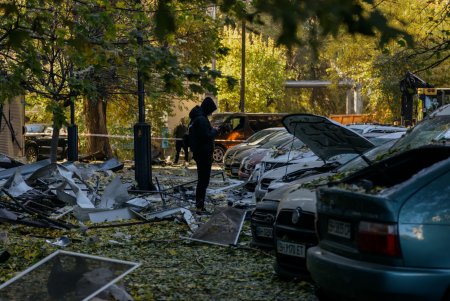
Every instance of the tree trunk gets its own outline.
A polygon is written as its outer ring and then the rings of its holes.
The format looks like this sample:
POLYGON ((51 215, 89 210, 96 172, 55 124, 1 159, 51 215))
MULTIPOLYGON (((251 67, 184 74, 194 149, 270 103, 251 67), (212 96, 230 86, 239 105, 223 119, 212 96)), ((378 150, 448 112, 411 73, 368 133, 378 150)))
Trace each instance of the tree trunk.
MULTIPOLYGON (((92 134, 108 135, 106 119, 106 114, 107 102, 100 98, 96 101, 92 101, 85 99, 83 104, 84 108, 84 112, 85 124, 87 133, 92 134)), ((112 158, 112 151, 108 137, 88 136, 87 139, 87 153, 91 158, 103 160, 112 158)))

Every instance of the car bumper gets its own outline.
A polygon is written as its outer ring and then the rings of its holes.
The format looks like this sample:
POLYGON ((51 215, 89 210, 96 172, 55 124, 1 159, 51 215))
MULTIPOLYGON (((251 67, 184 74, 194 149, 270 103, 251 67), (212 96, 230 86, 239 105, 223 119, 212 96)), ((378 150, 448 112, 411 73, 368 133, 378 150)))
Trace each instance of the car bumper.
POLYGON ((274 245, 276 253, 276 259, 274 267, 276 273, 280 276, 287 278, 291 278, 296 277, 304 279, 309 279, 309 274, 306 265, 306 256, 300 257, 281 253, 278 249, 278 241, 285 241, 294 244, 303 246, 305 250, 305 256, 308 249, 318 244, 316 235, 313 231, 306 229, 300 229, 292 226, 282 225, 275 223, 274 228, 274 245))
POLYGON ((393 300, 441 300, 450 284, 450 269, 433 269, 415 268, 395 267, 349 259, 329 252, 319 247, 313 247, 308 250, 307 255, 307 267, 318 287, 326 293, 349 299, 380 300, 384 299, 393 300))
POLYGON ((257 185, 256 185, 254 193, 255 193, 255 198, 257 202, 260 202, 263 198, 265 195, 267 191, 261 189, 259 184, 257 185))

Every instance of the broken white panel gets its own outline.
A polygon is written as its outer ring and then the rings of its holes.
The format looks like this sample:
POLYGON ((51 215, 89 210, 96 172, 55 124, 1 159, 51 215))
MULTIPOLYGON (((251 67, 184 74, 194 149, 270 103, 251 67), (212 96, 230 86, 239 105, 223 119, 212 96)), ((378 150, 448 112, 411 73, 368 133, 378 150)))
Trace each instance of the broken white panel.
POLYGON ((138 267, 139 263, 108 258, 79 253, 58 250, 27 269, 0 286, 0 300, 55 300, 78 301, 88 301, 118 281, 138 267))
POLYGON ((184 219, 188 225, 191 231, 194 232, 198 227, 198 226, 194 217, 191 211, 185 208, 179 207, 177 208, 176 208, 144 214, 137 212, 132 209, 133 213, 140 217, 141 218, 148 221, 166 218, 176 215, 180 213, 182 214, 184 219))
POLYGON ((95 208, 94 204, 91 202, 87 196, 73 180, 68 178, 65 178, 67 182, 71 188, 73 192, 74 192, 76 197, 76 204, 82 208, 95 208))
POLYGON ((180 207, 176 207, 178 208, 169 209, 161 211, 157 211, 144 214, 140 213, 137 212, 132 210, 134 213, 140 217, 145 220, 161 219, 165 218, 170 217, 177 214, 181 212, 183 212, 184 208, 180 207))
POLYGON ((183 208, 181 208, 181 212, 183 213, 183 217, 192 232, 195 232, 193 231, 197 230, 198 226, 196 221, 191 211, 187 209, 183 208))
POLYGON ((60 166, 62 165, 57 164, 57 170, 61 176, 67 179, 69 179, 73 180, 74 172, 73 172, 66 167, 60 166))
POLYGON ((33 189, 33 188, 27 185, 24 180, 21 174, 20 169, 19 167, 15 172, 13 176, 4 184, 4 188, 14 197, 17 197, 33 189))
MULTIPOLYGON (((54 191, 54 192, 59 200, 60 200, 70 205, 74 205, 77 204, 76 194, 71 190, 58 189, 54 191)), ((64 184, 66 184, 65 182, 64 184)), ((53 193, 53 190, 52 191, 53 193)))
POLYGON ((152 203, 148 200, 143 198, 134 198, 126 202, 127 205, 140 208, 142 209, 147 207, 152 203))
POLYGON ((120 208, 122 209, 107 210, 92 212, 88 213, 90 221, 94 223, 108 222, 120 220, 126 220, 130 219, 135 218, 135 216, 132 211, 127 208, 120 208))
POLYGON ((95 207, 91 201, 89 199, 86 194, 83 193, 83 191, 79 190, 76 193, 77 205, 81 207, 82 208, 95 208, 95 207))
POLYGON ((103 194, 101 198, 100 204, 97 206, 100 208, 109 208, 111 209, 119 206, 126 202, 130 199, 126 186, 122 184, 119 176, 113 179, 105 189, 103 194))
POLYGON ((96 212, 102 212, 106 210, 102 208, 82 208, 77 205, 73 207, 73 214, 77 219, 79 221, 89 221, 89 213, 96 212))
POLYGON ((229 181, 233 184, 217 189, 209 189, 206 191, 210 194, 217 194, 221 192, 244 184, 244 182, 239 180, 230 179, 229 181))

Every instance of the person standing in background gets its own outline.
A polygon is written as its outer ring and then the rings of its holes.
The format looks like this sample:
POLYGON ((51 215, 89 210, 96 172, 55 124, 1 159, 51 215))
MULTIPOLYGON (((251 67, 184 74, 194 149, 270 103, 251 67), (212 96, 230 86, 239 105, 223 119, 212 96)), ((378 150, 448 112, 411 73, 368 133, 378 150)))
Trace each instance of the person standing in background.
POLYGON ((188 146, 184 144, 184 136, 186 135, 187 131, 187 127, 185 124, 185 119, 184 117, 180 119, 180 123, 175 127, 173 136, 176 138, 175 149, 176 147, 176 152, 175 157, 174 164, 177 164, 179 160, 181 149, 183 149, 185 158, 185 163, 188 164, 189 160, 188 146))
POLYGON ((195 106, 189 113, 190 120, 189 129, 189 143, 197 168, 197 172, 198 180, 196 190, 196 214, 202 214, 206 213, 205 204, 206 190, 209 184, 213 159, 212 158, 214 147, 214 140, 219 131, 212 127, 207 117, 212 114, 217 108, 217 107, 212 98, 206 97, 203 101, 200 106, 195 106))

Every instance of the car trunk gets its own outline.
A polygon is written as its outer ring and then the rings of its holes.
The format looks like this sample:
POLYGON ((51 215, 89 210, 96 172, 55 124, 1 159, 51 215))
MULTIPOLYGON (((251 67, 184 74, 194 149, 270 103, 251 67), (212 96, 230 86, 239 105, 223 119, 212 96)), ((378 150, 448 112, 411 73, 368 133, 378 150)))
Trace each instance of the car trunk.
POLYGON ((322 188, 318 190, 317 195, 318 200, 317 207, 318 215, 317 230, 320 240, 320 246, 325 249, 347 257, 375 262, 390 263, 394 265, 403 265, 402 256, 383 256, 359 251, 358 241, 360 234, 358 230, 361 222, 374 222, 397 226, 399 208, 407 198, 427 183, 418 183, 412 188, 396 193, 396 185, 404 182, 425 168, 450 157, 450 147, 426 147, 405 152, 374 164, 341 180, 332 188, 322 188))

